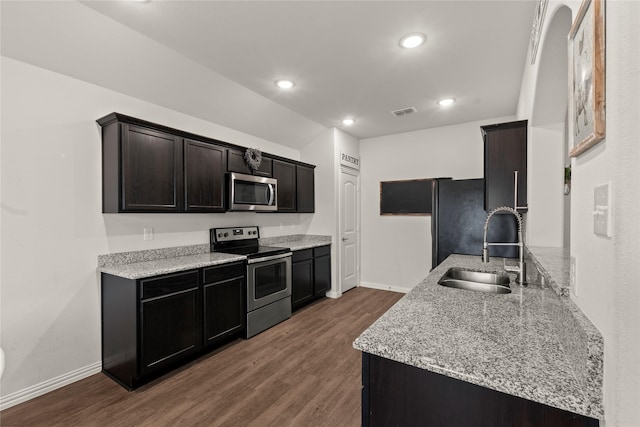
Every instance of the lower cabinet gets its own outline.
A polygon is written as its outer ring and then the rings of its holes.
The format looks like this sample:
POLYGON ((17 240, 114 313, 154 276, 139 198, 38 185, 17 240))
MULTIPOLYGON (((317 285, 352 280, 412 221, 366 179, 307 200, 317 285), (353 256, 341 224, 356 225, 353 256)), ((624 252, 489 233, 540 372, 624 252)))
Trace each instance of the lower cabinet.
POLYGON ((552 426, 557 427, 598 427, 598 420, 490 389, 363 352, 362 395, 362 426, 427 426, 526 427, 552 426))
POLYGON ((245 262, 228 264, 135 280, 102 273, 102 358, 103 372, 126 388, 131 390, 213 348, 222 341, 236 335, 240 336, 244 330, 245 290, 245 262))
POLYGON ((292 309, 294 310, 301 307, 311 301, 324 296, 326 292, 330 290, 331 286, 331 258, 330 256, 331 246, 329 245, 295 251, 294 250, 292 258, 292 309))
POLYGON ((245 294, 246 290, 245 281, 245 268, 243 263, 238 263, 227 266, 203 268, 203 290, 204 346, 210 346, 219 342, 228 337, 243 331, 245 326, 245 294))
POLYGON ((139 304, 140 322, 139 334, 141 351, 141 370, 142 374, 152 373, 198 351, 202 347, 201 324, 201 314, 199 304, 198 271, 192 271, 185 273, 174 274, 140 281, 142 290, 142 297, 139 304))

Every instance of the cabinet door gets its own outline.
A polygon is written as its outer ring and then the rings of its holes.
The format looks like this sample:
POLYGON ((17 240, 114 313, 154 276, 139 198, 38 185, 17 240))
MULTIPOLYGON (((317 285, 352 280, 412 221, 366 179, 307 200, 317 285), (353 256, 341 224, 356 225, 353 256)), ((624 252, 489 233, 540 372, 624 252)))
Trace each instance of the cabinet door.
POLYGON ((276 160, 273 160, 273 176, 277 181, 277 196, 278 212, 296 212, 296 165, 289 163, 276 160))
POLYGON ((244 329, 245 323, 244 295, 245 285, 244 277, 238 277, 215 283, 205 284, 203 288, 204 318, 204 344, 207 345, 215 343, 244 329))
POLYGON ((481 127, 484 139, 485 160, 484 164, 485 186, 485 210, 489 211, 497 207, 503 206, 514 207, 514 203, 519 207, 527 208, 527 120, 481 127), (514 171, 518 171, 517 201, 514 201, 514 171))
POLYGON ((155 371, 182 359, 198 351, 202 345, 201 314, 199 300, 199 292, 197 280, 197 272, 193 272, 170 275, 157 279, 141 281, 140 324, 141 371, 142 375, 155 371))
POLYGON ((312 213, 315 211, 314 196, 314 169, 306 166, 296 165, 296 200, 297 212, 306 213, 312 213))
POLYGON ((252 171, 246 163, 244 157, 245 152, 240 150, 228 149, 227 170, 230 172, 234 172, 246 174, 252 174, 252 171))
POLYGON ((171 134, 133 125, 123 124, 122 127, 121 212, 177 212, 183 210, 183 161, 182 142, 180 138, 171 134))
POLYGON ((313 259, 309 258, 304 260, 292 263, 292 295, 291 299, 293 310, 313 298, 314 293, 313 274, 313 259))
POLYGON ((273 161, 270 157, 263 156, 262 161, 258 169, 257 169, 252 173, 255 175, 268 177, 272 177, 273 173, 272 169, 273 167, 273 161))
POLYGON ((314 259, 314 295, 317 296, 323 295, 331 289, 331 258, 329 254, 324 256, 316 257, 314 259))
POLYGON ((224 212, 225 177, 226 151, 224 147, 206 143, 189 140, 184 140, 186 208, 187 212, 224 212))

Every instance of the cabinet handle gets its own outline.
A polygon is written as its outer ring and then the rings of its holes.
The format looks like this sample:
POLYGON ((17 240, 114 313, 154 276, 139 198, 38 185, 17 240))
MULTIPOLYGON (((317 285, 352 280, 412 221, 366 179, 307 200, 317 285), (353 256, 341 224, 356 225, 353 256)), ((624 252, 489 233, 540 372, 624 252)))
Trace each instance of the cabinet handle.
POLYGON ((515 210, 522 209, 527 209, 527 207, 525 206, 518 206, 518 176, 519 172, 518 170, 514 170, 514 201, 513 205, 515 210))

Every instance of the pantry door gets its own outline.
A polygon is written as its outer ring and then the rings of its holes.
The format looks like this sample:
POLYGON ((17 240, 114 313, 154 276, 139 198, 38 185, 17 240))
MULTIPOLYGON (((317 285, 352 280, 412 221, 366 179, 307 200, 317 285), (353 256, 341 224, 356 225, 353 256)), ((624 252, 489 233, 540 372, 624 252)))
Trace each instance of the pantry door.
POLYGON ((341 170, 340 189, 340 236, 340 291, 343 293, 357 286, 359 279, 359 246, 360 242, 359 235, 359 181, 358 172, 346 169, 341 170))

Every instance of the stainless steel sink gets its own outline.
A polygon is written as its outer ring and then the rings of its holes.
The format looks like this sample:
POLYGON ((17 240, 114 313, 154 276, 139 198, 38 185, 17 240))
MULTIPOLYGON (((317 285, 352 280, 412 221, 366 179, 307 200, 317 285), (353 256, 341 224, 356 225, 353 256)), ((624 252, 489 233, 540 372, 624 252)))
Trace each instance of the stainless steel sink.
POLYGON ((509 285, 510 281, 508 274, 492 273, 466 270, 458 268, 451 268, 442 276, 438 283, 443 286, 480 292, 500 294, 511 293, 509 285))

